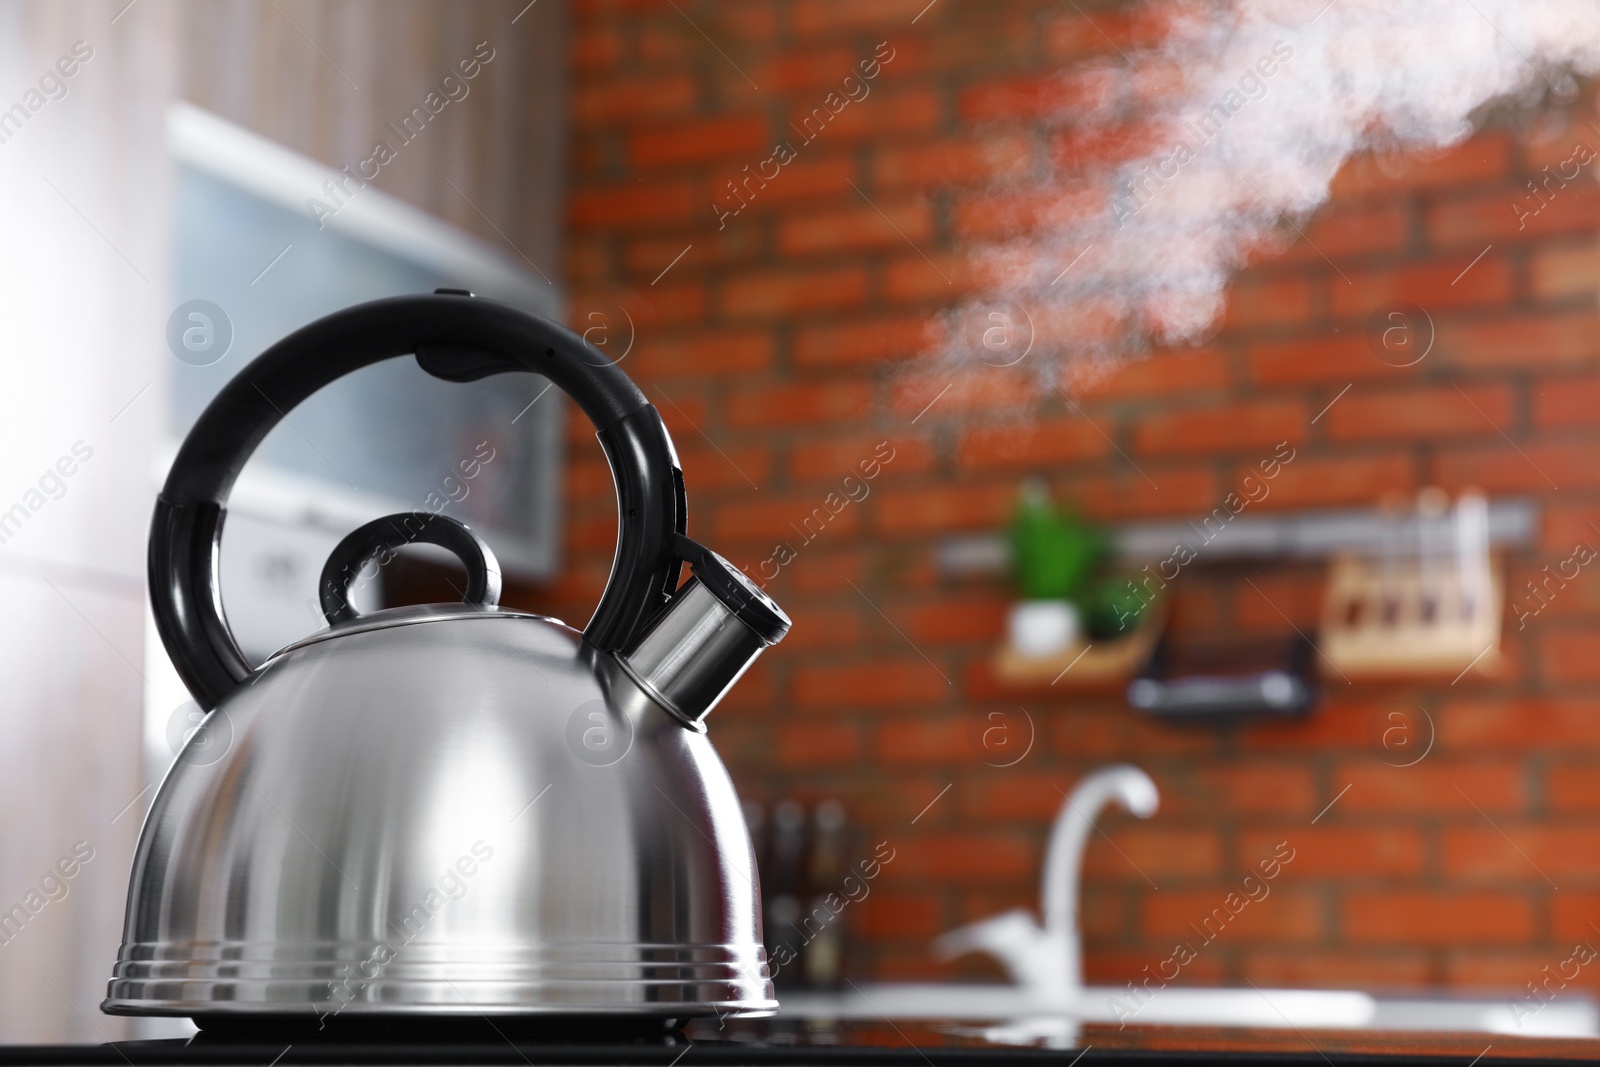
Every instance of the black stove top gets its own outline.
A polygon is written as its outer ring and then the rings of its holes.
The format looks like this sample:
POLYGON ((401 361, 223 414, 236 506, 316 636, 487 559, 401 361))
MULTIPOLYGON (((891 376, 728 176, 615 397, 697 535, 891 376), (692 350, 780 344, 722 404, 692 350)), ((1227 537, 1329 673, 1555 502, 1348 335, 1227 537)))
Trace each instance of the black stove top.
MULTIPOLYGON (((142 1067, 218 1065, 222 1067, 290 1067, 294 1065, 362 1065, 528 1067, 818 1067, 975 1067, 980 1064, 1084 1067, 1273 1067, 1469 1067, 1472 1057, 1448 1055, 1323 1055, 1319 1053, 1051 1049, 992 1046, 899 1048, 857 1045, 811 1046, 705 1041, 675 1047, 595 1044, 338 1044, 279 1046, 232 1042, 225 1046, 166 1040, 75 1046, 16 1046, 0 1048, 0 1064, 51 1067, 142 1067)), ((1570 1064, 1570 1060, 1511 1058, 1495 1060, 1495 1067, 1527 1067, 1570 1064)))
MULTIPOLYGON (((1486 1056, 1477 1035, 1381 1035, 1350 1042, 1331 1035, 1265 1036, 1259 1031, 1194 1030, 1088 1031, 1070 1047, 1023 1047, 990 1042, 970 1027, 921 1022, 840 1023, 818 1020, 775 1019, 719 1025, 713 1020, 665 1033, 625 1033, 598 1023, 582 1031, 508 1034, 497 1026, 340 1036, 201 1033, 190 1039, 115 1042, 97 1045, 0 1046, 0 1067, 203 1067, 400 1067, 501 1067, 875 1067, 1036 1067, 1458 1067, 1470 1067, 1486 1056)), ((1600 1053, 1600 1042, 1523 1040, 1497 1037, 1482 1067, 1570 1066, 1575 1059, 1594 1060, 1600 1053)))

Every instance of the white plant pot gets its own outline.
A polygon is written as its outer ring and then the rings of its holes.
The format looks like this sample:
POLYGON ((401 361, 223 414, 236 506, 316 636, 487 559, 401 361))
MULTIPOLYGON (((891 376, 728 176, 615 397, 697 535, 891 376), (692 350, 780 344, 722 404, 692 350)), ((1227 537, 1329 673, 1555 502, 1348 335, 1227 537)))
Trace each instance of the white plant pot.
POLYGON ((1075 604, 1064 600, 1035 600, 1014 602, 1008 614, 1007 631, 1009 645, 1020 655, 1035 658, 1045 658, 1057 655, 1077 644, 1081 629, 1081 619, 1075 604))

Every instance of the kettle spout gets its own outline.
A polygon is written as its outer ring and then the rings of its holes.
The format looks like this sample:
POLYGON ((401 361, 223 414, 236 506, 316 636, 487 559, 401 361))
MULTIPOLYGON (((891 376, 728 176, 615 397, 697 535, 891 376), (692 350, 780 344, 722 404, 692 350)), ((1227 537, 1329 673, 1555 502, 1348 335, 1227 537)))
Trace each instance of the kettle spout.
POLYGON ((790 628, 790 620, 777 605, 724 558, 679 534, 676 549, 693 567, 693 577, 675 592, 668 604, 647 625, 641 637, 616 658, 628 675, 664 708, 688 724, 697 726, 766 647, 780 641, 790 628))

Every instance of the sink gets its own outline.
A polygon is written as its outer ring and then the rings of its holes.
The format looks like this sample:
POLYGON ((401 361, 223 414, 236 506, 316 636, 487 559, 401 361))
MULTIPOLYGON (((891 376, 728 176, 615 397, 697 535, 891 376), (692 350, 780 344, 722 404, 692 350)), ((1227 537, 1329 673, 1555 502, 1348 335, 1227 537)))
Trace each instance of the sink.
POLYGON ((1088 987, 1064 1002, 1043 1003, 1016 986, 909 983, 858 985, 837 993, 785 993, 780 996, 782 1014, 806 1017, 924 1019, 993 1023, 978 1032, 993 1040, 1075 1039, 1079 1024, 1105 1024, 1316 1029, 1351 1029, 1476 1032, 1555 1037, 1600 1037, 1600 1012, 1591 998, 1566 996, 1546 1003, 1538 1011, 1517 1013, 1508 1000, 1464 997, 1377 996, 1366 992, 1282 989, 1166 987, 1143 996, 1142 1006, 1125 987, 1088 987))
MULTIPOLYGON (((1144 819, 1155 815, 1160 801, 1155 784, 1145 772, 1130 764, 1112 764, 1085 775, 1065 797, 1047 840, 1038 913, 1019 907, 942 934, 933 943, 935 955, 946 960, 971 952, 985 953, 1000 962, 1013 984, 871 984, 833 993, 781 993, 781 1011, 788 1016, 841 1019, 942 1020, 957 1029, 992 1040, 1069 1047, 1076 1043, 1082 1025, 1219 1027, 1310 1030, 1446 1031, 1541 1037, 1600 1037, 1600 1011, 1589 996, 1563 996, 1542 1003, 1484 997, 1380 995, 1356 991, 1165 986, 1136 990, 1128 986, 1097 987, 1084 985, 1081 931, 1078 926, 1080 873, 1083 855, 1099 812, 1113 803, 1144 819)), ((1249 876, 1262 890, 1295 855, 1286 841, 1249 876)))

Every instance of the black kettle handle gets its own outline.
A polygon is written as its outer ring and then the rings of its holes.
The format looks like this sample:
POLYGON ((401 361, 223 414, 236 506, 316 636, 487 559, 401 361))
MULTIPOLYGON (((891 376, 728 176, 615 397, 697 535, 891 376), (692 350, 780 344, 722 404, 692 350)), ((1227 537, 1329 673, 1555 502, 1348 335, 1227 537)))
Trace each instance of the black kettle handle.
POLYGON ((500 303, 463 294, 439 294, 380 299, 331 314, 288 335, 246 366, 209 404, 181 446, 155 507, 148 557, 150 595, 158 632, 183 681, 202 708, 209 710, 249 676, 250 668, 226 622, 217 579, 221 533, 227 498, 241 469, 266 435, 290 410, 320 388, 366 365, 410 353, 430 375, 462 383, 510 370, 540 373, 568 393, 593 423, 611 467, 619 499, 619 531, 616 557, 604 594, 583 632, 587 642, 605 651, 621 650, 675 589, 681 568, 674 554, 674 536, 685 530, 685 494, 676 453, 659 414, 627 375, 565 327, 500 303))

